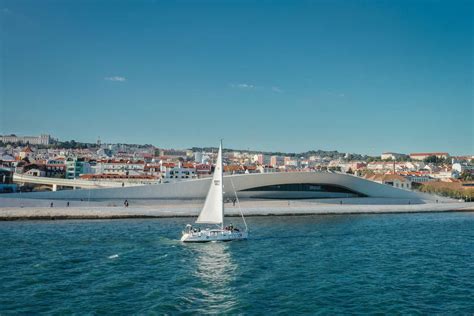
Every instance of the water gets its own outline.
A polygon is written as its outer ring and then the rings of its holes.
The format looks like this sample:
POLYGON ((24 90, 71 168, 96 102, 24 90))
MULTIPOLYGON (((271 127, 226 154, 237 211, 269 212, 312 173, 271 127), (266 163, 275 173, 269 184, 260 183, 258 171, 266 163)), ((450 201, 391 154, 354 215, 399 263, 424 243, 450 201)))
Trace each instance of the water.
POLYGON ((382 313, 408 313, 473 314, 474 307, 474 213, 434 213, 430 214, 408 214, 280 217, 250 217, 248 222, 252 230, 250 240, 230 243, 182 244, 176 240, 188 219, 0 222, 0 314, 18 313, 83 314, 156 314, 203 313, 247 314, 382 313))

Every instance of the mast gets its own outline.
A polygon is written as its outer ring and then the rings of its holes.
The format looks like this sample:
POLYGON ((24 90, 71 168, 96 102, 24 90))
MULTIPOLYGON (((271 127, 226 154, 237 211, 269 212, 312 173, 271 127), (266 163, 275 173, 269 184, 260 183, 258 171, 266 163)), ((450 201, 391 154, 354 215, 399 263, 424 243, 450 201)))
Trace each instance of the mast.
POLYGON ((222 138, 220 141, 220 150, 219 154, 221 155, 220 164, 220 170, 221 174, 220 175, 221 191, 222 195, 221 199, 222 203, 222 218, 221 229, 224 229, 224 193, 223 174, 224 173, 223 166, 223 155, 222 151, 223 147, 222 142, 222 138))

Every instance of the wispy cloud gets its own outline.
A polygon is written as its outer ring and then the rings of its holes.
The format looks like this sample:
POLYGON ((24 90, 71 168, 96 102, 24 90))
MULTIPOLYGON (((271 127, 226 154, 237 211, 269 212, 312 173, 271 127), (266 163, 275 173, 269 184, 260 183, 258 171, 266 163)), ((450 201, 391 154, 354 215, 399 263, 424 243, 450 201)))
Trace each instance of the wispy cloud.
POLYGON ((343 98, 347 95, 346 94, 342 92, 332 91, 325 91, 327 92, 323 92, 327 95, 333 97, 343 98))
POLYGON ((125 82, 127 79, 125 77, 119 76, 111 76, 109 77, 105 77, 104 80, 110 81, 121 82, 125 82))
POLYGON ((285 91, 279 87, 275 86, 268 87, 246 83, 232 83, 228 86, 235 89, 248 90, 271 91, 277 93, 284 93, 285 91))
POLYGON ((256 86, 251 84, 245 83, 239 83, 237 84, 231 84, 229 85, 233 88, 243 89, 247 89, 249 90, 251 89, 255 89, 256 87, 256 86))

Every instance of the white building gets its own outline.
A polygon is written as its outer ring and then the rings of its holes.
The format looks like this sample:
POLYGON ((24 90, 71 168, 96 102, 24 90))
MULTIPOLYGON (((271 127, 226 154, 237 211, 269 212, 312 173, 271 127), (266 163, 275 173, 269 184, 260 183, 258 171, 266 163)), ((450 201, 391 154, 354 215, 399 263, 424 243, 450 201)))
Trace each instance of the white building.
POLYGON ((31 169, 24 173, 27 174, 25 175, 40 177, 45 177, 46 174, 45 171, 43 171, 39 169, 34 168, 32 169, 31 169))
POLYGON ((262 165, 267 165, 271 163, 271 159, 270 156, 263 154, 255 154, 252 161, 257 164, 262 165))
MULTIPOLYGON (((403 180, 398 182, 394 181, 393 185, 385 185, 350 175, 338 173, 322 172, 276 172, 272 173, 255 173, 224 176, 224 188, 235 188, 240 198, 292 199, 311 198, 327 198, 370 197, 379 198, 421 200, 426 199, 427 195, 412 191, 400 189, 408 189, 403 180)), ((56 199, 117 199, 197 199, 204 199, 209 189, 211 177, 200 179, 195 179, 187 181, 180 181, 151 185, 119 188, 83 190, 69 190, 53 192, 41 192, 4 196, 9 197, 56 199)), ((235 197, 233 189, 225 189, 226 197, 235 197)))
POLYGON ((433 178, 438 179, 443 181, 446 180, 453 178, 459 178, 460 174, 458 171, 451 169, 453 170, 447 170, 436 172, 430 173, 429 175, 433 178))
POLYGON ((270 165, 274 167, 283 166, 285 160, 283 156, 271 156, 270 161, 270 165))
POLYGON ((460 174, 464 173, 462 172, 467 172, 474 173, 474 166, 466 163, 455 163, 452 165, 452 169, 456 171, 460 174))
POLYGON ((195 179, 197 178, 196 169, 192 168, 184 168, 180 166, 174 167, 168 167, 162 166, 161 169, 161 177, 163 180, 170 179, 180 180, 187 179, 195 179))
POLYGON ((11 134, 13 135, 6 135, 0 136, 0 141, 6 143, 10 142, 13 143, 17 142, 25 144, 28 143, 34 145, 49 145, 52 141, 52 140, 51 136, 47 134, 43 134, 39 136, 18 136, 11 134))
POLYGON ((412 189, 411 188, 411 181, 408 179, 402 176, 394 174, 378 174, 368 177, 367 179, 383 184, 390 185, 396 188, 408 190, 412 189))
POLYGON ((77 179, 81 176, 80 175, 93 173, 91 167, 89 163, 82 160, 80 160, 74 157, 68 157, 65 161, 65 175, 66 179, 77 179))
POLYGON ((203 153, 201 152, 195 152, 194 155, 194 161, 197 163, 203 163, 203 153))
POLYGON ((430 153, 412 153, 409 155, 411 159, 415 160, 419 160, 421 161, 431 156, 435 156, 438 158, 445 158, 449 157, 449 154, 445 152, 434 152, 430 153))
POLYGON ((131 175, 139 175, 144 173, 145 166, 145 162, 143 161, 118 160, 111 159, 109 160, 103 160, 97 161, 96 165, 94 168, 94 173, 99 174, 103 173, 104 174, 108 174, 131 175))
POLYGON ((299 166, 299 162, 298 159, 292 159, 288 157, 285 157, 284 164, 287 167, 295 167, 295 168, 299 166))
POLYGON ((394 164, 393 163, 381 162, 377 161, 375 162, 371 162, 367 164, 367 168, 368 170, 379 171, 386 171, 393 170, 394 166, 394 164))
POLYGON ((436 181, 437 180, 427 175, 410 175, 405 177, 410 180, 413 183, 423 183, 436 181))
POLYGON ((390 152, 386 152, 381 154, 381 159, 384 160, 397 160, 401 158, 407 157, 407 155, 399 153, 390 152))

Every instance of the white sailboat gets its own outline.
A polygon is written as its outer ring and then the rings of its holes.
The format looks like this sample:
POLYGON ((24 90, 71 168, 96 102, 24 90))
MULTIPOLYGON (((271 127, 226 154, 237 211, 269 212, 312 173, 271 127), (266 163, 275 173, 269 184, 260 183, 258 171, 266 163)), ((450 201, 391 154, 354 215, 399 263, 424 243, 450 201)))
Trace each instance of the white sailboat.
POLYGON ((223 180, 222 147, 222 140, 219 147, 219 150, 214 173, 204 205, 196 221, 197 224, 215 224, 216 228, 207 228, 193 227, 192 225, 188 224, 182 233, 181 241, 186 242, 201 242, 222 241, 243 240, 248 238, 248 231, 244 218, 245 230, 240 230, 231 224, 228 226, 224 226, 224 203, 223 180))

